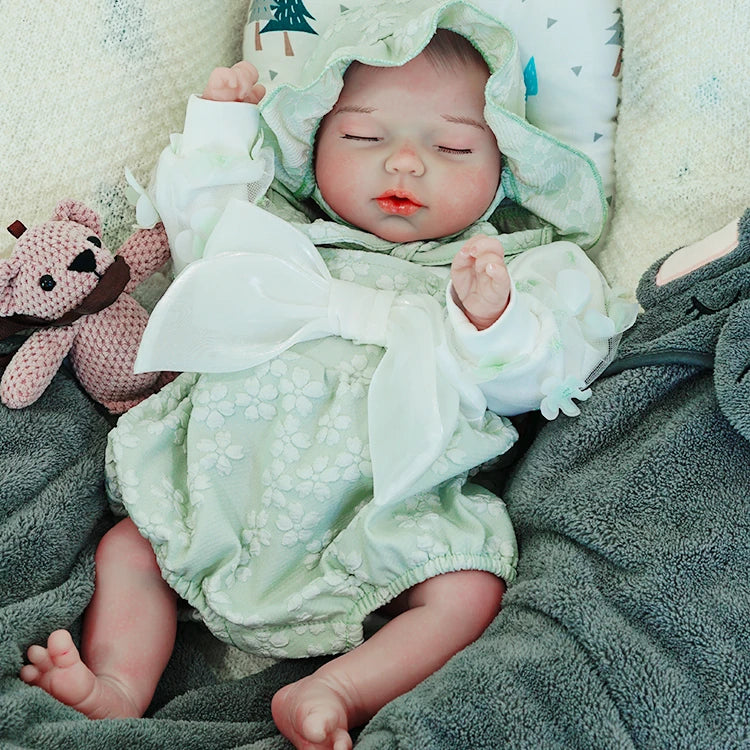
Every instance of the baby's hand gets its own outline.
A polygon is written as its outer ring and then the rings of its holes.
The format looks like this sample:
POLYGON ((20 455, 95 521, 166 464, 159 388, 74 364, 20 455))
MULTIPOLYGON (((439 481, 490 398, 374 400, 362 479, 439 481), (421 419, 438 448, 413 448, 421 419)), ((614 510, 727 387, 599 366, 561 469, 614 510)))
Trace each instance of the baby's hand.
POLYGON ((496 322, 507 306, 510 295, 510 278, 505 264, 503 247, 499 240, 485 235, 476 235, 466 242, 454 258, 451 268, 451 277, 454 300, 477 329, 481 331, 496 322))
POLYGON ((213 70, 203 93, 202 98, 217 101, 232 101, 258 104, 265 93, 265 87, 258 83, 258 71, 253 65, 246 61, 242 61, 235 64, 232 68, 220 67, 213 70))

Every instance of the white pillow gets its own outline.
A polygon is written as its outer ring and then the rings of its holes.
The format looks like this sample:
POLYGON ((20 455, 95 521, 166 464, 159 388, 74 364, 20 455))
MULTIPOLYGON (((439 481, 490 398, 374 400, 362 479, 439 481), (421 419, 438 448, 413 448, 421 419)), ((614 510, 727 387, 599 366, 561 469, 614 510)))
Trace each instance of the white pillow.
POLYGON ((615 161, 617 190, 611 230, 594 257, 609 280, 633 292, 641 275, 652 263, 673 250, 692 243, 716 231, 750 207, 750 137, 747 132, 750 109, 750 41, 747 4, 729 0, 685 0, 679 3, 654 3, 649 0, 629 0, 623 4, 625 47, 615 161))
POLYGON ((147 183, 161 149, 168 144, 170 133, 181 131, 188 94, 201 91, 211 70, 217 65, 230 65, 240 59, 248 0, 143 0, 139 2, 91 2, 87 0, 69 0, 65 2, 3 3, 0 41, 0 255, 8 255, 16 241, 4 228, 17 218, 27 226, 49 219, 58 201, 70 197, 84 201, 103 215, 106 242, 113 251, 132 230, 134 209, 126 202, 124 168, 130 166, 139 180, 147 183))
MULTIPOLYGON (((527 116, 530 122, 590 156, 600 171, 606 197, 611 198, 614 190, 613 169, 614 132, 619 90, 618 64, 621 50, 620 0, 536 0, 532 3, 513 0, 475 0, 475 5, 498 18, 512 29, 517 37, 527 81, 527 116)), ((251 0, 243 45, 243 57, 258 68, 261 80, 269 89, 281 83, 294 83, 318 36, 341 14, 354 7, 367 6, 367 0, 346 0, 342 3, 331 0, 305 0, 299 7, 305 10, 296 20, 297 29, 273 30, 280 25, 273 19, 276 0, 251 0)))

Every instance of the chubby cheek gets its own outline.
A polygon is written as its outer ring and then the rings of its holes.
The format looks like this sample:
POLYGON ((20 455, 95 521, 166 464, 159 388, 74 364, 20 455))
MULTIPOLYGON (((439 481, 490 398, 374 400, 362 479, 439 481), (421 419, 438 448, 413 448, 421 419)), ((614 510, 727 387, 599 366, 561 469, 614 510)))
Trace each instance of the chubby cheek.
POLYGON ((316 182, 323 198, 326 202, 339 216, 348 221, 353 212, 358 204, 357 198, 357 188, 361 183, 356 160, 352 159, 345 155, 338 154, 333 158, 324 152, 318 155, 315 173, 316 182))
POLYGON ((442 220, 446 225, 452 228, 444 234, 452 233, 467 227, 479 219, 485 212, 495 197, 499 182, 499 176, 498 172, 482 169, 468 170, 460 175, 454 175, 451 179, 444 182, 440 211, 442 220))

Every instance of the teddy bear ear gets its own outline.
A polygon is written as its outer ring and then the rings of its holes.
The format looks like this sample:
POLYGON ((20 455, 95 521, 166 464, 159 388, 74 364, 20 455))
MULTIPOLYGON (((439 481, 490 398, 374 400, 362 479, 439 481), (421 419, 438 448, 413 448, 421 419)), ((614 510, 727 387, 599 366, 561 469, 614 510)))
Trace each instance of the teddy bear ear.
POLYGON ((17 239, 18 239, 27 231, 27 227, 19 220, 16 220, 7 227, 8 232, 12 235, 17 239))
POLYGON ((101 220, 96 212, 81 202, 71 199, 66 199, 59 202, 52 218, 60 221, 69 220, 83 225, 89 228, 97 235, 101 235, 101 220))
POLYGON ((13 305, 14 301, 12 292, 10 290, 11 283, 15 278, 18 273, 20 266, 18 259, 13 256, 6 259, 0 259, 0 316, 6 316, 13 313, 13 305))

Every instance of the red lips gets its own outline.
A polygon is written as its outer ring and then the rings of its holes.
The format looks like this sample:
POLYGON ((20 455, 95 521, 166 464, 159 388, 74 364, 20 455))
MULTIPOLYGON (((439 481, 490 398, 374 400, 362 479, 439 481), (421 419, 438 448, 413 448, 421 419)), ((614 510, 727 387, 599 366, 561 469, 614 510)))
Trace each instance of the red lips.
POLYGON ((403 216, 411 216, 423 206, 416 197, 408 191, 402 190, 389 190, 380 195, 376 200, 381 210, 388 214, 403 216))

